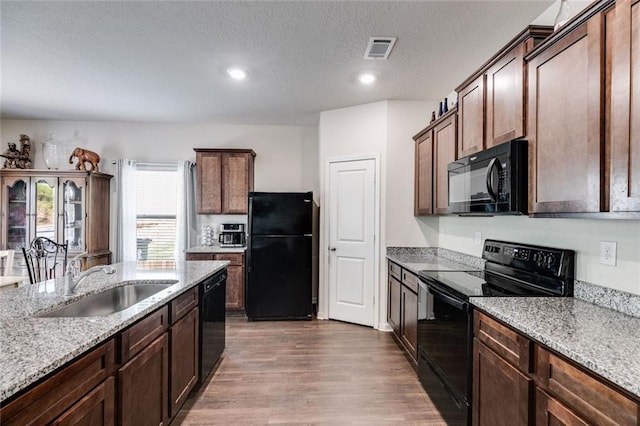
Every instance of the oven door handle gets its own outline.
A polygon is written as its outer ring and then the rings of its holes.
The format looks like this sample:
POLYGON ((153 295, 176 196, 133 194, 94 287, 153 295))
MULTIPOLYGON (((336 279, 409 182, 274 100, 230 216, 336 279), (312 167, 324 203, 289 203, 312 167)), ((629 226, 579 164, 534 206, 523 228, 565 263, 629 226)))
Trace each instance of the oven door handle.
POLYGON ((497 157, 494 157, 490 162, 487 168, 486 175, 486 183, 487 191, 492 201, 496 202, 497 196, 496 192, 493 187, 492 177, 492 173, 493 169, 496 165, 500 168, 500 164, 497 157))
POLYGON ((429 290, 433 295, 436 298, 440 299, 446 303, 466 312, 468 309, 468 303, 457 299, 451 296, 446 294, 440 290, 432 286, 428 286, 429 290))

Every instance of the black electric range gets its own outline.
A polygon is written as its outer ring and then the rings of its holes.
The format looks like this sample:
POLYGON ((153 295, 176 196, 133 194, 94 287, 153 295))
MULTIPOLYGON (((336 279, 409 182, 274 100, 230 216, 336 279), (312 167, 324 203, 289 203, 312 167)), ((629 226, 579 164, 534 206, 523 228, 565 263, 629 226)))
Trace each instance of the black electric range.
POLYGON ((469 297, 531 296, 573 296, 574 262, 574 251, 493 240, 485 240, 482 258, 486 261, 484 271, 423 271, 419 272, 418 313, 418 373, 423 386, 447 422, 453 425, 471 424, 473 312, 469 297))

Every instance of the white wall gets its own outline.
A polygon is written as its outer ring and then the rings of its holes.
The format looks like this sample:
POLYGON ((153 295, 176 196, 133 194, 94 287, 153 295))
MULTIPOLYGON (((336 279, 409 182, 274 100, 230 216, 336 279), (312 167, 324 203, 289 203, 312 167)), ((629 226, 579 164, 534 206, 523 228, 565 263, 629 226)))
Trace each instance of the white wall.
POLYGON ((497 217, 483 218, 461 217, 443 217, 439 219, 440 231, 438 244, 443 247, 477 256, 481 255, 481 246, 474 243, 475 232, 482 232, 482 240, 488 238, 527 243, 576 250, 576 279, 640 295, 640 221, 634 220, 545 219, 526 217, 497 217), (601 241, 617 241, 617 266, 612 266, 599 264, 599 247, 601 241))
MULTIPOLYGON (((334 158, 374 154, 380 157, 380 168, 377 180, 380 190, 380 213, 377 243, 379 266, 376 282, 378 290, 376 298, 377 308, 374 320, 376 328, 386 329, 386 249, 387 245, 414 246, 425 246, 429 244, 427 235, 437 242, 438 230, 413 216, 413 188, 414 152, 412 136, 425 127, 437 102, 386 101, 329 111, 321 113, 319 129, 319 151, 321 196, 326 198, 325 175, 328 161, 334 158)), ((328 313, 328 267, 326 250, 320 250, 321 264, 319 317, 326 317, 328 313)), ((321 213, 320 248, 327 248, 327 216, 321 213)), ((326 199, 322 204, 327 205, 326 199)))
MULTIPOLYGON (((18 140, 20 134, 30 135, 35 168, 45 168, 40 143, 48 138, 50 132, 54 132, 56 139, 66 142, 74 139, 73 143, 97 152, 101 156, 100 169, 108 173, 116 172, 109 160, 121 158, 142 161, 160 161, 195 160, 194 148, 235 148, 252 149, 256 152, 255 165, 255 191, 310 191, 319 192, 317 167, 318 127, 225 125, 201 123, 195 124, 140 123, 124 122, 88 122, 25 120, 1 120, 0 125, 0 140, 4 143, 18 140)), ((197 239, 194 243, 199 243, 201 226, 205 224, 236 223, 246 223, 246 215, 197 215, 197 239)), ((115 233, 115 217, 112 211, 111 226, 115 233)), ((115 179, 112 183, 112 195, 116 191, 115 179)), ((65 163, 65 168, 75 167, 65 163)))
POLYGON ((438 229, 427 222, 414 217, 413 213, 414 201, 415 147, 413 136, 427 125, 431 115, 431 111, 437 110, 439 102, 428 102, 389 101, 387 112, 387 135, 386 158, 387 171, 386 178, 386 205, 382 206, 386 210, 385 231, 386 246, 404 246, 423 247, 437 244, 438 229))
POLYGON ((317 190, 317 127, 224 125, 203 123, 199 124, 136 123, 122 122, 86 122, 27 120, 1 120, 0 140, 4 143, 18 140, 21 133, 29 135, 35 152, 35 168, 44 168, 40 143, 48 138, 49 132, 54 132, 57 139, 68 141, 76 135, 83 143, 83 147, 97 152, 102 158, 100 167, 107 172, 111 170, 109 160, 123 158, 141 161, 156 161, 195 160, 194 148, 246 148, 255 150, 255 191, 302 191, 317 190))

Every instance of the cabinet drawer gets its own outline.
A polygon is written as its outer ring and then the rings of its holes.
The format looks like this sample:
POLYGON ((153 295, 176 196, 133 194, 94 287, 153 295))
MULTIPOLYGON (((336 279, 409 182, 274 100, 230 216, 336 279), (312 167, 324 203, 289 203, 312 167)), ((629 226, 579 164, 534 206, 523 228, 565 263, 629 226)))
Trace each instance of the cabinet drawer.
POLYGON ((108 377, 113 375, 115 367, 115 343, 112 339, 82 357, 7 405, 0 410, 0 416, 3 425, 45 424, 50 422, 59 416, 67 409, 79 400, 93 388, 108 377))
POLYGON ((403 269, 402 272, 402 283, 407 287, 413 291, 414 293, 418 293, 418 277, 410 272, 407 271, 403 269))
POLYGON ((219 254, 215 254, 215 260, 226 260, 230 262, 230 265, 237 266, 242 266, 243 262, 243 254, 239 253, 217 253, 219 254))
POLYGON ((171 324, 173 324, 198 305, 198 285, 177 298, 170 302, 170 306, 171 324))
POLYGON ((121 337, 121 356, 120 360, 121 364, 125 363, 132 357, 149 345, 152 341, 166 331, 168 324, 168 308, 165 306, 156 311, 122 332, 121 337))
POLYGON ((589 423, 601 425, 636 425, 640 424, 639 414, 640 410, 639 404, 571 363, 566 361, 540 346, 536 345, 535 355, 536 363, 535 377, 540 387, 555 397, 577 413, 589 423))
POLYGON ((186 260, 215 260, 215 255, 212 253, 186 253, 186 260))
POLYGON ((388 265, 389 269, 389 274, 395 277, 396 278, 400 281, 402 280, 402 268, 398 265, 390 261, 388 265))
POLYGON ((474 334, 477 339, 503 358, 524 372, 530 372, 530 366, 532 342, 527 338, 519 333, 484 314, 476 310, 474 314, 474 334))

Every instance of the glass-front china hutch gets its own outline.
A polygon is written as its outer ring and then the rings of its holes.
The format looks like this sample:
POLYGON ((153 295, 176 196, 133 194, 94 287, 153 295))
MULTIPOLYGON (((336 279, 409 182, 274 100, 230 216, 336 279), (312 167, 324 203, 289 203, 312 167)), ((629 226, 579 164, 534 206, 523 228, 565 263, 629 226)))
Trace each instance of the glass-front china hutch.
POLYGON ((0 248, 15 250, 14 270, 24 267, 21 248, 27 247, 35 237, 46 237, 58 242, 67 244, 69 258, 86 252, 83 264, 84 268, 112 262, 109 247, 109 185, 112 175, 80 171, 63 171, 4 169, 0 170, 2 210, 0 238, 0 248))

